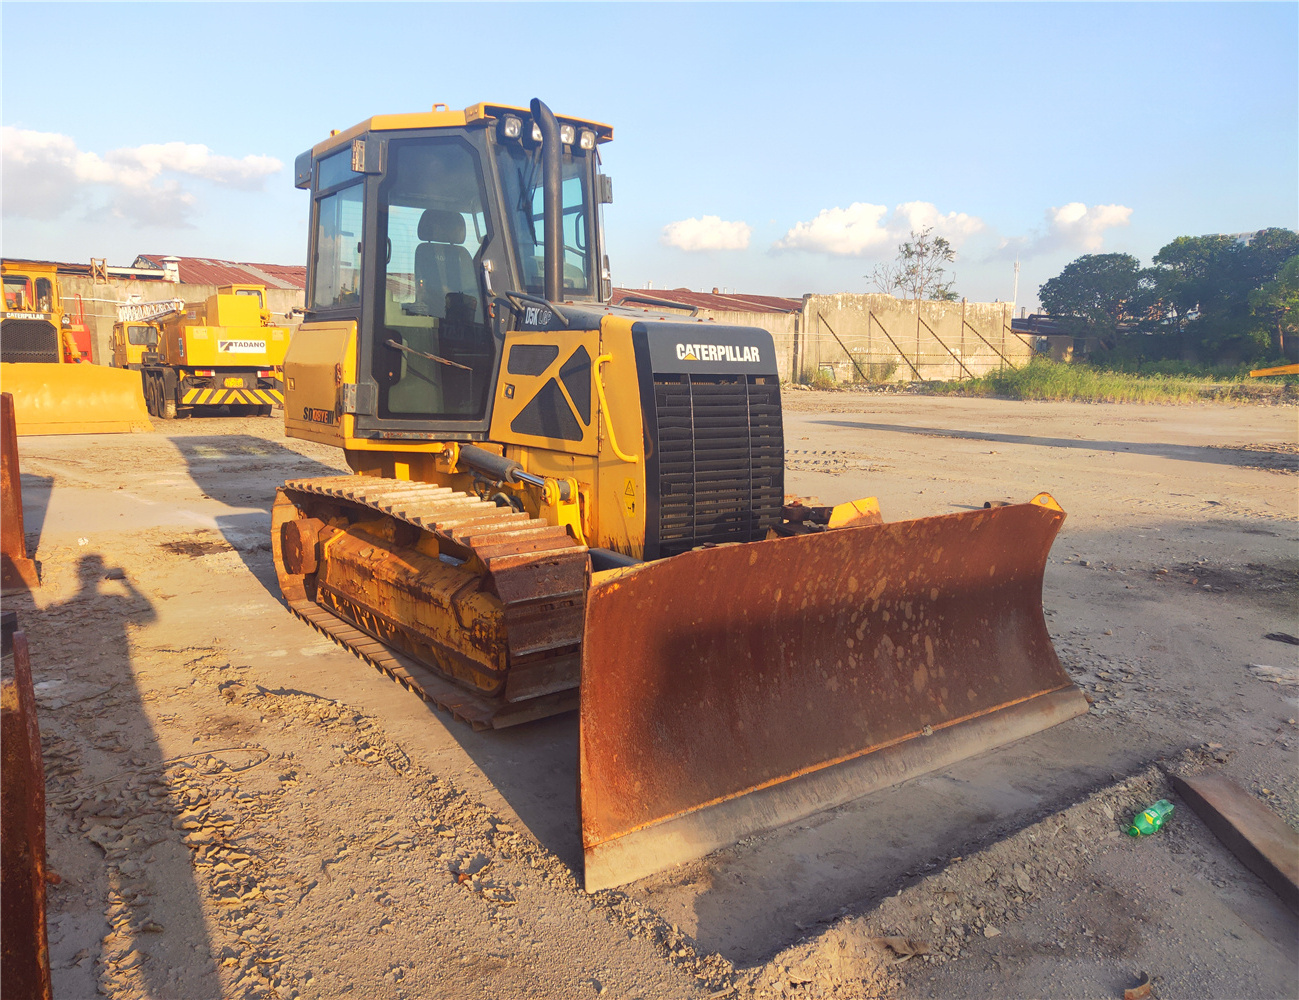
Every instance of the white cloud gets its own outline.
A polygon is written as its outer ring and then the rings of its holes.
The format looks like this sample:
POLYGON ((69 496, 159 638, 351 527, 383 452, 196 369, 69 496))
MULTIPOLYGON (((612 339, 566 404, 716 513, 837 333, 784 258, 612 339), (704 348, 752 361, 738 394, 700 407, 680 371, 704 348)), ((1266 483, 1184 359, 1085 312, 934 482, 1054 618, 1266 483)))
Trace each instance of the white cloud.
POLYGON ((981 219, 964 213, 941 213, 932 203, 915 201, 897 205, 890 216, 887 206, 853 202, 847 209, 837 207, 821 211, 813 220, 796 223, 773 247, 779 250, 798 250, 846 256, 869 256, 891 251, 912 232, 932 227, 935 233, 958 245, 968 236, 986 228, 981 219))
POLYGON ((751 227, 742 221, 724 221, 719 216, 707 215, 700 218, 692 218, 673 222, 664 227, 662 234, 662 243, 690 252, 715 250, 742 250, 748 247, 752 231, 751 227))
POLYGON ((1059 208, 1053 207, 1047 214, 1048 232, 1041 242, 1047 244, 1041 249, 1081 249, 1093 252, 1102 249, 1105 230, 1129 224, 1132 212, 1131 208, 1117 204, 1093 206, 1089 208, 1084 203, 1074 202, 1059 208))
POLYGON ((1034 235, 1003 240, 996 256, 1003 259, 1016 255, 1027 257, 1059 251, 1095 253, 1103 248, 1106 230, 1129 225, 1133 209, 1117 204, 1088 206, 1080 202, 1073 202, 1060 207, 1053 207, 1045 213, 1045 228, 1034 235))
POLYGON ((6 216, 48 220, 58 218, 75 207, 145 225, 184 226, 198 201, 173 175, 178 174, 241 190, 258 190, 266 178, 280 170, 282 163, 271 156, 253 155, 237 158, 215 154, 204 145, 175 142, 117 149, 103 155, 78 149, 75 140, 68 136, 5 126, 2 131, 4 184, 3 211, 6 216))
POLYGON ((895 235, 908 236, 913 231, 920 231, 927 227, 932 227, 936 235, 943 236, 956 245, 967 237, 986 229, 982 219, 963 213, 951 212, 944 215, 931 203, 915 201, 901 204, 894 210, 893 227, 895 235), (905 227, 900 223, 905 219, 905 227))

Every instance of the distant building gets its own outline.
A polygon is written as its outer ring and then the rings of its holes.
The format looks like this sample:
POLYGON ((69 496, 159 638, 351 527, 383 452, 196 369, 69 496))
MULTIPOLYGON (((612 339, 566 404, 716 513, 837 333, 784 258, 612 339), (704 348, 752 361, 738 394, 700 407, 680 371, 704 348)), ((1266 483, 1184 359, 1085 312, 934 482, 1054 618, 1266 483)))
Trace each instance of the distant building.
POLYGON ((802 309, 803 299, 796 298, 733 293, 722 293, 715 287, 711 293, 695 292, 685 288, 667 289, 645 289, 613 288, 611 302, 615 305, 657 304, 662 305, 675 304, 684 310, 696 309, 726 313, 736 312, 751 313, 797 313, 802 309))
POLYGON ((132 270, 139 271, 155 270, 165 276, 174 271, 176 277, 163 278, 186 284, 222 285, 239 284, 262 284, 269 288, 292 289, 305 289, 306 265, 290 265, 238 262, 203 258, 159 255, 138 255, 132 266, 132 270))

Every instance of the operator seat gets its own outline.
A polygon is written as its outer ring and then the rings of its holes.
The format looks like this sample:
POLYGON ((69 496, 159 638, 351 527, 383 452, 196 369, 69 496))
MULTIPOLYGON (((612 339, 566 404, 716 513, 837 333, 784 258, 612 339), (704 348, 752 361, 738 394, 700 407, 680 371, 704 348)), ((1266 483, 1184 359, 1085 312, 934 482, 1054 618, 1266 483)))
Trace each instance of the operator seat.
POLYGON ((447 313, 447 295, 452 292, 477 298, 477 288, 472 259, 465 246, 466 228, 464 217, 458 213, 436 209, 427 209, 422 213, 416 233, 421 242, 415 247, 414 274, 416 285, 416 299, 425 315, 445 320, 447 313))

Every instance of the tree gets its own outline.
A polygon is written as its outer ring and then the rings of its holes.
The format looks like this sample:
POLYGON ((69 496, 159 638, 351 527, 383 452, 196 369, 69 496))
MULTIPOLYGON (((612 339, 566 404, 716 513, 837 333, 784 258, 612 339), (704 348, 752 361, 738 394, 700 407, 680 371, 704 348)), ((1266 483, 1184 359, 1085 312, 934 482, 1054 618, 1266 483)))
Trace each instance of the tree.
POLYGON ((1121 324, 1138 318, 1148 276, 1143 272, 1137 259, 1127 254, 1114 253, 1083 256, 1067 265, 1057 277, 1050 279, 1039 288, 1039 301, 1049 313, 1079 334, 1090 334, 1100 337, 1107 347, 1113 348, 1121 324))
POLYGON ((1299 254, 1299 234, 1278 227, 1258 231, 1247 239, 1222 234, 1178 238, 1161 249, 1154 258, 1157 292, 1166 326, 1178 332, 1183 354, 1234 362, 1258 357, 1267 350, 1274 330, 1278 341, 1283 338, 1283 327, 1278 328, 1275 308, 1257 305, 1255 293, 1275 280, 1287 261, 1299 254))
POLYGON ((1252 311, 1255 316, 1274 325, 1276 336, 1274 346, 1277 357, 1285 357, 1285 332, 1293 334, 1299 331, 1299 254, 1290 257, 1277 275, 1275 280, 1264 284, 1250 294, 1249 299, 1252 311))
POLYGON ((953 291, 954 277, 945 281, 946 265, 955 261, 956 254, 950 243, 944 237, 932 235, 932 225, 920 231, 911 231, 909 240, 899 245, 896 258, 888 263, 877 265, 867 277, 880 291, 890 293, 901 289, 909 298, 954 301, 959 296, 953 291))

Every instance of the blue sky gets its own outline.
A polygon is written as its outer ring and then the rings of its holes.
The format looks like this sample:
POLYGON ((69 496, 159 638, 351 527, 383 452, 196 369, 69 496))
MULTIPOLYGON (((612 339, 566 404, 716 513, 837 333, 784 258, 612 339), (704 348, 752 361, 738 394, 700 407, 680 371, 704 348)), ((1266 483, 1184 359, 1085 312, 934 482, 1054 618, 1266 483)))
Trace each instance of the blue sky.
POLYGON ((305 257, 306 195, 291 186, 293 157, 328 134, 375 114, 541 97, 557 111, 611 122, 616 140, 601 150, 616 191, 605 221, 616 284, 727 289, 770 294, 873 290, 866 276, 914 226, 930 224, 957 244, 956 292, 978 301, 1011 298, 1015 254, 1022 260, 1018 302, 1034 306, 1038 286, 1083 252, 1127 251, 1146 261, 1175 236, 1299 226, 1299 4, 524 4, 3 4, 4 255, 128 263, 140 252, 281 263, 305 257))

